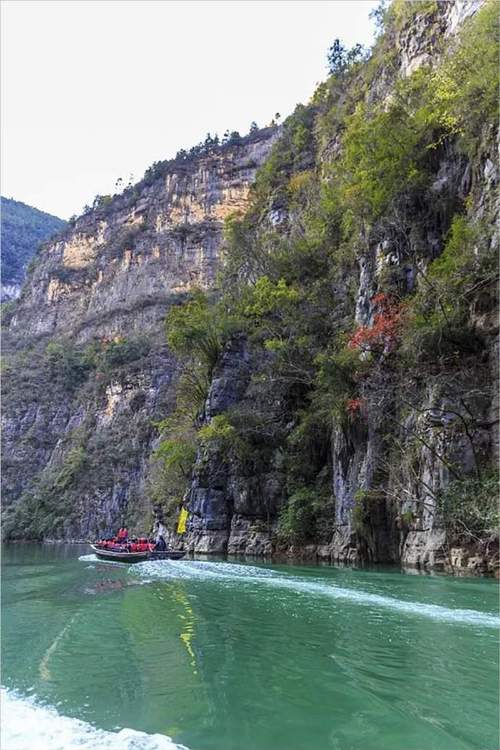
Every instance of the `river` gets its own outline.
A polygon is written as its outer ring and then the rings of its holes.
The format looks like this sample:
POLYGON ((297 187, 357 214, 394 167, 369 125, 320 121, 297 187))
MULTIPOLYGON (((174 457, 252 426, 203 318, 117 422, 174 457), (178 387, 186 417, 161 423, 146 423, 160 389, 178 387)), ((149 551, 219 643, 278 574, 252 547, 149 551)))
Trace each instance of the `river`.
POLYGON ((82 546, 4 545, 2 559, 2 750, 172 750, 180 746, 196 750, 498 750, 498 588, 494 580, 405 574, 397 570, 193 560, 125 564, 100 562, 82 546))

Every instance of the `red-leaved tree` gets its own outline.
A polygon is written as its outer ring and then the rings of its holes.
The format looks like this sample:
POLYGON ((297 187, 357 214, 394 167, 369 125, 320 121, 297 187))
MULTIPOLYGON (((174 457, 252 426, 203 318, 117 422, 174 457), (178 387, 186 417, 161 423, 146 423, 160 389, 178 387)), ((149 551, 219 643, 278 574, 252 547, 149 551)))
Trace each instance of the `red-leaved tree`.
POLYGON ((364 351, 372 351, 382 353, 392 352, 397 346, 401 332, 403 313, 403 306, 389 295, 380 292, 371 299, 375 309, 373 324, 369 326, 360 326, 353 334, 348 342, 348 348, 353 349, 360 349, 364 351))

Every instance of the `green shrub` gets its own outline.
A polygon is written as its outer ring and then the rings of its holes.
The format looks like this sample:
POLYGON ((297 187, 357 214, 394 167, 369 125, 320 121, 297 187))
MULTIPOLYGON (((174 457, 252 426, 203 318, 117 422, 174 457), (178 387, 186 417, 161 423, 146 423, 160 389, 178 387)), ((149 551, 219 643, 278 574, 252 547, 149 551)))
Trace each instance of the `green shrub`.
POLYGON ((172 308, 166 318, 166 324, 167 341, 173 352, 180 356, 196 357, 210 373, 217 361, 227 334, 227 321, 215 305, 210 304, 210 300, 200 289, 192 293, 191 299, 181 305, 172 308))
POLYGON ((5 301, 0 304, 0 311, 1 327, 8 326, 15 312, 15 308, 16 304, 15 299, 10 301, 5 301))
POLYGON ((177 409, 172 415, 157 425, 161 433, 161 441, 151 457, 148 475, 148 494, 153 504, 162 509, 168 525, 174 529, 182 499, 189 485, 196 457, 196 431, 190 414, 177 409))
POLYGON ((480 224, 472 224, 463 216, 457 215, 453 220, 443 252, 420 277, 418 291, 411 299, 407 307, 406 322, 403 332, 402 354, 410 358, 435 359, 436 355, 444 356, 462 352, 476 352, 482 345, 470 323, 470 303, 475 289, 493 282, 496 277, 496 255, 489 247, 488 234, 480 224))
POLYGON ((447 55, 444 62, 432 73, 429 108, 430 118, 444 129, 446 133, 458 135, 465 150, 471 156, 477 152, 485 126, 496 126, 498 115, 498 67, 500 32, 500 16, 498 3, 494 0, 489 0, 474 17, 465 23, 461 32, 458 46, 447 55))
POLYGON ((84 446, 77 446, 68 451, 61 465, 45 472, 32 488, 26 492, 15 505, 8 508, 2 531, 4 538, 9 539, 25 539, 40 540, 52 535, 56 536, 61 533, 65 521, 71 520, 74 509, 71 490, 82 474, 87 464, 87 454, 84 446))
POLYGON ((394 25, 396 29, 400 30, 414 20, 415 16, 431 16, 435 14, 438 9, 438 0, 411 0, 411 3, 407 0, 394 0, 387 11, 386 23, 394 25))
POLYGON ((366 537, 370 531, 370 520, 373 509, 381 501, 382 496, 379 490, 367 490, 359 489, 354 495, 354 503, 351 514, 351 519, 353 530, 361 537, 366 537))
POLYGON ((166 471, 179 474, 186 479, 190 477, 196 454, 195 444, 193 440, 189 440, 186 435, 182 436, 178 434, 172 439, 162 440, 155 452, 155 458, 163 460, 163 466, 166 471))
POLYGON ((49 342, 45 350, 45 356, 51 376, 68 391, 72 391, 77 388, 85 382, 94 366, 92 358, 88 356, 88 352, 76 346, 71 341, 63 340, 49 342))
POLYGON ((54 490, 59 491, 64 491, 69 488, 85 467, 87 457, 85 448, 82 445, 69 450, 60 469, 56 474, 51 485, 54 490))
POLYGON ((147 356, 151 348, 151 344, 148 338, 144 337, 136 337, 128 339, 121 338, 112 342, 104 349, 100 359, 104 369, 108 370, 125 365, 132 362, 147 356))
POLYGON ((347 231, 351 231, 353 224, 362 221, 374 221, 387 209, 396 196, 423 191, 429 183, 430 169, 428 147, 433 140, 433 134, 420 114, 421 105, 429 85, 430 76, 428 72, 421 69, 410 78, 398 83, 389 107, 361 102, 353 114, 347 118, 347 125, 343 140, 343 152, 338 171, 342 201, 346 210, 344 225, 347 231))
POLYGON ((410 527, 413 522, 415 518, 413 511, 409 510, 408 510, 401 513, 400 518, 401 525, 404 527, 410 527))
POLYGON ((213 417, 209 423, 200 428, 197 436, 198 440, 202 446, 207 447, 215 444, 219 449, 223 449, 229 447, 235 436, 235 428, 231 424, 225 414, 220 414, 213 417))
POLYGON ((339 39, 335 39, 333 45, 329 48, 327 56, 329 75, 343 76, 348 69, 362 58, 364 51, 362 45, 357 44, 349 50, 343 46, 339 39))
POLYGON ((279 515, 278 528, 278 537, 282 542, 295 543, 300 543, 310 538, 314 535, 315 527, 315 505, 316 495, 314 490, 309 488, 304 487, 295 491, 288 499, 287 503, 282 509, 279 515))
POLYGON ((183 367, 177 390, 177 411, 190 417, 192 424, 196 424, 205 404, 213 371, 225 343, 229 338, 233 329, 233 322, 231 316, 227 315, 222 305, 216 305, 200 290, 196 290, 188 301, 171 309, 167 315, 165 323, 168 344, 174 353, 181 359, 183 367))
MULTIPOLYGON (((437 148, 444 140, 458 136, 468 154, 473 155, 480 145, 484 127, 495 126, 497 118, 498 94, 499 16, 497 3, 488 2, 462 29, 458 46, 451 48, 441 64, 434 70, 422 67, 408 78, 397 83, 390 101, 377 105, 360 100, 353 114, 347 117, 343 143, 343 152, 337 172, 345 212, 344 225, 348 232, 364 222, 372 222, 382 215, 396 198, 400 201, 421 198, 436 167, 437 148), (476 65, 481 58, 481 66, 476 65)), ((415 3, 399 2, 392 5, 391 12, 396 18, 417 12, 434 13, 436 2, 415 3)))
POLYGON ((497 472, 485 476, 480 479, 474 478, 453 481, 443 490, 439 493, 437 506, 449 535, 450 539, 457 541, 473 541, 484 536, 485 532, 497 530, 500 522, 499 511, 499 478, 497 472))
POLYGON ((294 170, 301 169, 312 160, 312 156, 314 149, 314 133, 313 128, 316 109, 314 105, 305 106, 300 103, 291 115, 284 122, 281 136, 273 147, 269 156, 257 173, 253 191, 257 198, 267 197, 271 192, 276 197, 280 196, 286 200, 286 188, 290 175, 294 170))

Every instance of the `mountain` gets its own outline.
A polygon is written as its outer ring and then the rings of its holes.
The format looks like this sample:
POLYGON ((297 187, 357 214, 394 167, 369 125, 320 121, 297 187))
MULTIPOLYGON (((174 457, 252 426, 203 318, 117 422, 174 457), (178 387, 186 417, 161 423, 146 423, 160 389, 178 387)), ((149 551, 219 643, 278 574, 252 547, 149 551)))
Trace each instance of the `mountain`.
POLYGON ((1 290, 2 302, 18 298, 26 272, 26 267, 35 254, 39 246, 66 226, 66 222, 54 216, 15 200, 1 197, 1 266, 2 286, 1 290))
POLYGON ((86 538, 113 527, 118 517, 145 526, 145 513, 151 513, 149 485, 149 459, 159 437, 155 425, 173 409, 179 365, 166 345, 163 322, 167 309, 183 300, 192 288, 210 288, 215 282, 225 216, 244 209, 258 167, 264 162, 279 131, 271 127, 219 146, 211 145, 152 167, 141 182, 118 196, 97 198, 96 205, 41 250, 15 305, 4 317, 3 505, 12 522, 10 536, 86 538))
POLYGON ((105 196, 39 253, 18 301, 4 320, 4 533, 7 538, 87 538, 123 525, 142 530, 156 517, 168 524, 172 542, 198 552, 305 555, 326 560, 390 562, 452 570, 494 571, 498 557, 495 457, 498 445, 497 380, 497 169, 495 157, 498 30, 498 4, 473 0, 396 2, 378 13, 379 35, 370 56, 334 44, 330 57, 331 75, 279 128, 264 129, 219 144, 211 141, 150 168, 142 181, 117 196, 105 196), (181 503, 189 510, 186 535, 180 540, 173 531, 181 503))

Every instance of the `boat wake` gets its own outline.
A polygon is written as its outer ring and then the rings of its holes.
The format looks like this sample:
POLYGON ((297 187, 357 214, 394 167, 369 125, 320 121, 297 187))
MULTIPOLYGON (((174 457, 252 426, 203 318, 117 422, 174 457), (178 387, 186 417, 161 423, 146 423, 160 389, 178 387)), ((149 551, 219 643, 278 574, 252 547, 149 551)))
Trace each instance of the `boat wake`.
POLYGON ((129 564, 122 561, 109 560, 102 558, 98 558, 95 554, 91 553, 91 554, 82 555, 78 557, 78 561, 84 562, 95 563, 109 565, 117 565, 123 568, 123 566, 129 564))
POLYGON ((159 734, 150 734, 125 728, 115 732, 98 729, 86 722, 60 715, 55 708, 38 704, 34 698, 22 697, 13 691, 1 688, 1 712, 2 718, 0 747, 5 750, 187 750, 184 746, 175 744, 169 737, 159 734))
POLYGON ((300 593, 324 596, 337 600, 348 600, 356 604, 380 608, 387 608, 414 616, 420 616, 446 622, 496 628, 500 627, 500 617, 490 613, 467 609, 455 609, 428 603, 403 600, 355 589, 347 588, 328 583, 322 579, 308 578, 284 574, 281 572, 255 566, 201 561, 166 561, 160 561, 139 563, 133 566, 132 572, 140 575, 163 580, 178 579, 200 580, 242 585, 259 584, 269 587, 291 590, 300 593))

